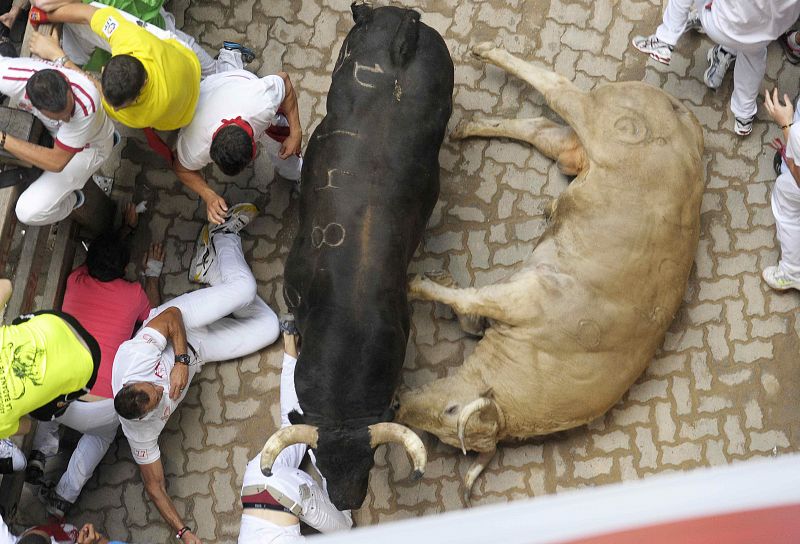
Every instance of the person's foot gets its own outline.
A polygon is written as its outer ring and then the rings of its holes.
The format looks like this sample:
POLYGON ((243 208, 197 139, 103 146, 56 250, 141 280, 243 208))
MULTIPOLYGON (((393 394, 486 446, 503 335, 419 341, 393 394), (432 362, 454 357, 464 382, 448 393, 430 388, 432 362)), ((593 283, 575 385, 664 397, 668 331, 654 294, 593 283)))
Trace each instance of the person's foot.
POLYGON ((736 60, 736 54, 719 45, 717 45, 709 49, 707 56, 709 66, 704 74, 704 81, 707 86, 712 89, 718 89, 722 84, 725 75, 729 67, 736 60))
POLYGON ((689 17, 684 28, 684 32, 694 30, 700 33, 704 33, 700 17, 699 12, 695 10, 693 10, 689 13, 689 17))
POLYGON ((670 65, 671 55, 675 47, 658 39, 654 34, 650 36, 637 36, 633 38, 632 45, 640 51, 644 53, 649 54, 651 58, 666 65, 670 65))
POLYGON ((301 484, 295 492, 278 488, 281 482, 277 478, 264 486, 276 501, 289 510, 302 521, 320 532, 325 533, 348 529, 353 525, 350 511, 338 511, 325 492, 316 484, 301 484))
POLYGON ((778 290, 796 289, 800 290, 800 281, 793 278, 780 269, 778 266, 771 266, 764 269, 762 273, 762 277, 767 284, 772 288, 778 290))
POLYGON ((748 118, 735 117, 734 129, 736 134, 740 136, 748 136, 752 131, 755 115, 748 118))
POLYGON ((221 233, 232 234, 237 234, 248 225, 250 221, 258 215, 258 209, 253 203, 239 203, 229 208, 226 219, 222 224, 210 226, 209 231, 210 236, 221 233))
POLYGON ((797 39, 798 35, 797 31, 785 33, 778 38, 778 41, 782 47, 788 61, 793 64, 800 64, 800 44, 797 43, 797 39))
POLYGON ((25 482, 34 485, 41 485, 43 480, 45 464, 45 457, 43 453, 37 450, 33 450, 29 456, 27 466, 25 478, 25 482))
POLYGON ((237 42, 227 41, 223 41, 223 48, 227 50, 231 50, 238 51, 241 53, 243 63, 248 64, 254 60, 257 54, 251 49, 237 42))
POLYGON ((209 233, 209 225, 205 224, 201 230, 196 243, 194 256, 188 271, 189 281, 195 283, 202 283, 209 284, 209 273, 216 260, 216 252, 209 233))
POLYGON ((25 469, 27 462, 24 454, 10 439, 0 439, 0 474, 9 474, 13 472, 17 472, 25 469))
POLYGON ((279 324, 279 329, 283 332, 292 335, 299 335, 299 332, 297 328, 294 315, 290 313, 280 315, 279 324))
POLYGON ((51 483, 50 485, 42 485, 38 494, 39 499, 44 503, 47 513, 61 520, 65 519, 67 513, 73 504, 59 495, 51 483))

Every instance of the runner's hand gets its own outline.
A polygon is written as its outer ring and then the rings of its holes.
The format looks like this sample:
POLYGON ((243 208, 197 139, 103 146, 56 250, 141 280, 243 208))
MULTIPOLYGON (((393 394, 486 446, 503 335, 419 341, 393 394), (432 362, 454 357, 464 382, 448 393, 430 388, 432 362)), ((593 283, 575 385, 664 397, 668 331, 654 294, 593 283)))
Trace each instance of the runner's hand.
POLYGON ((20 6, 14 6, 6 13, 0 16, 0 22, 8 28, 10 29, 13 25, 18 17, 21 10, 20 6))
POLYGON ((299 155, 301 150, 302 135, 299 130, 294 132, 291 132, 282 144, 279 153, 279 157, 284 160, 294 155, 299 155))
POLYGON ((188 365, 176 362, 170 374, 170 384, 169 397, 173 400, 177 400, 183 392, 188 383, 189 373, 188 365))
POLYGON ((778 94, 778 89, 774 88, 771 97, 768 90, 765 90, 765 106, 772 119, 781 127, 791 124, 794 116, 794 108, 787 94, 782 95, 785 103, 781 104, 778 94))
POLYGON ((190 531, 186 531, 183 535, 182 539, 185 544, 202 544, 202 541, 195 535, 190 531))
POLYGON ((64 51, 59 47, 58 42, 53 38, 36 32, 31 34, 30 43, 30 52, 43 59, 52 61, 61 57, 64 56, 64 51))
POLYGON ((78 535, 77 544, 106 544, 109 542, 101 533, 97 532, 92 523, 86 523, 80 530, 78 535))
POLYGON ((150 246, 146 256, 146 260, 154 260, 163 263, 165 258, 165 253, 162 243, 152 243, 150 246))
POLYGON ((207 207, 207 213, 208 221, 215 224, 220 224, 224 222, 226 218, 228 207, 223 197, 212 191, 210 193, 203 197, 207 207))

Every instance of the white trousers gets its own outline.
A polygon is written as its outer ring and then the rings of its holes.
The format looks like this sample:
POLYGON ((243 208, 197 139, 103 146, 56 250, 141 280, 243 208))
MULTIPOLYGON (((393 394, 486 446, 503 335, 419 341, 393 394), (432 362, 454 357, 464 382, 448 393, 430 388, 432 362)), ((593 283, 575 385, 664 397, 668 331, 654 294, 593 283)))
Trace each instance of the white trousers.
POLYGON ((766 67, 768 41, 749 44, 744 44, 728 34, 716 24, 713 14, 714 6, 709 10, 705 9, 708 0, 669 0, 663 15, 663 21, 656 31, 657 38, 671 45, 675 45, 683 33, 692 5, 697 9, 704 30, 711 40, 737 56, 734 68, 734 88, 731 99, 731 111, 736 117, 747 118, 754 116, 757 111, 757 100, 766 67))
POLYGON ((244 257, 239 236, 235 234, 215 234, 212 239, 217 255, 209 274, 210 286, 181 295, 163 304, 151 312, 150 319, 170 307, 176 307, 181 311, 189 342, 196 351, 201 362, 223 361, 237 358, 251 354, 273 343, 279 335, 279 325, 277 315, 257 294, 256 281, 244 257))
POLYGON ((91 176, 110 155, 113 147, 113 138, 83 150, 74 155, 61 172, 45 172, 20 195, 16 205, 16 215, 20 222, 33 226, 48 225, 64 219, 69 216, 77 203, 77 197, 73 191, 83 188, 91 176))
POLYGON ((63 425, 83 433, 71 457, 66 471, 62 476, 56 487, 57 494, 72 504, 76 501, 84 485, 90 478, 116 436, 119 420, 114 408, 113 398, 94 402, 82 402, 78 401, 71 403, 63 415, 51 421, 39 422, 34 437, 32 449, 40 451, 47 457, 55 455, 58 450, 58 425, 63 425))
MULTIPOLYGON (((201 78, 229 69, 243 69, 243 63, 239 52, 221 49, 217 60, 211 57, 199 43, 191 36, 176 28, 174 16, 161 8, 161 14, 165 22, 165 30, 147 23, 143 28, 162 39, 172 38, 181 42, 193 51, 197 56, 201 66, 201 78)), ((93 32, 89 25, 79 24, 64 24, 62 31, 62 47, 66 55, 75 63, 81 65, 87 62, 96 47, 111 52, 109 43, 93 32)), ((128 20, 139 21, 134 16, 122 11, 128 20)), ((95 2, 96 7, 104 7, 95 2)))
MULTIPOLYGON (((781 270, 795 280, 800 280, 800 188, 785 163, 781 165, 781 173, 776 180, 771 196, 771 205, 776 227, 776 232, 781 251, 781 256, 778 265, 781 270)), ((794 112, 793 124, 800 123, 800 111, 796 108, 800 106, 799 99, 794 112)))

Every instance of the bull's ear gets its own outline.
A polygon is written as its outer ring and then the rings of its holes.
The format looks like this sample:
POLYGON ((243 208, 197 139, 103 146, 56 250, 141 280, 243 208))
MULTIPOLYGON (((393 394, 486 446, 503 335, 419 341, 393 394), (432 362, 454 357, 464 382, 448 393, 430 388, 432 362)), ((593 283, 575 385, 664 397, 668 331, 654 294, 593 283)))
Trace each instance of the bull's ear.
POLYGON ((370 4, 362 1, 354 1, 351 5, 351 10, 353 17, 354 22, 358 25, 367 22, 371 19, 373 10, 370 4))
POLYGON ((302 414, 295 410, 292 410, 288 415, 288 417, 291 423, 295 425, 298 424, 303 424, 304 422, 304 418, 302 414))
POLYGON ((417 46, 419 35, 419 30, 420 16, 418 12, 409 9, 405 13, 393 39, 390 51, 392 62, 397 66, 405 66, 416 53, 417 46))

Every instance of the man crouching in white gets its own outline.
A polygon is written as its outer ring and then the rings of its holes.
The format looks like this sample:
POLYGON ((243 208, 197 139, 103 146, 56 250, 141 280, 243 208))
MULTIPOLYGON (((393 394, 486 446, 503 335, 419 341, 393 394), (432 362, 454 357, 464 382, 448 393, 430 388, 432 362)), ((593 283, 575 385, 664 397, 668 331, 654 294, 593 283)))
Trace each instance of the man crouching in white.
POLYGON ((253 353, 274 342, 279 334, 278 317, 256 293, 256 282, 244 258, 238 233, 258 212, 253 204, 240 204, 232 207, 225 222, 219 225, 205 225, 200 234, 193 263, 189 273, 193 282, 208 283, 210 287, 184 294, 152 310, 148 319, 134 337, 120 346, 114 361, 112 376, 115 409, 120 416, 122 429, 130 445, 134 459, 139 466, 146 491, 163 517, 175 529, 177 538, 187 544, 196 544, 201 542, 193 532, 193 527, 184 522, 167 493, 158 443, 158 438, 168 419, 185 396, 186 388, 200 367, 207 362, 231 360, 253 353))
MULTIPOLYGON (((353 525, 350 511, 339 512, 329 499, 325 490, 309 475, 298 468, 308 447, 304 444, 295 444, 282 450, 276 459, 270 476, 264 476, 260 470, 261 452, 249 462, 246 469, 241 496, 243 512, 238 544, 289 544, 303 541, 304 537, 300 533, 299 520, 324 533, 347 529, 353 525)), ((281 428, 291 425, 288 415, 292 410, 301 412, 294 384, 294 373, 297 360, 297 336, 284 332, 284 355, 281 375, 280 390, 281 428)))

